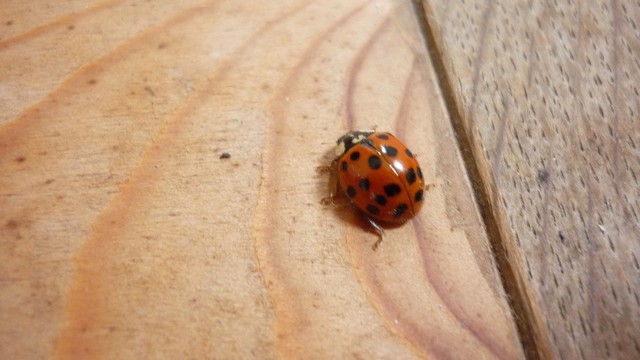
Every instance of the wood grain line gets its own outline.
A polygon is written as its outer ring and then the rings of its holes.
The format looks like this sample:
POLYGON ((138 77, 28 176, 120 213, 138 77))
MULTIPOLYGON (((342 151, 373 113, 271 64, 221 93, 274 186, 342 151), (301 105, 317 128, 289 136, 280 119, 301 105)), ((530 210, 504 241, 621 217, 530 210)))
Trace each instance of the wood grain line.
MULTIPOLYGON (((505 358, 509 352, 498 342, 496 338, 485 332, 482 323, 478 323, 466 318, 463 309, 459 306, 442 281, 437 281, 433 279, 437 277, 437 270, 432 267, 427 257, 423 255, 423 265, 427 279, 443 303, 446 304, 448 312, 457 320, 461 327, 467 330, 497 358, 505 358)), ((424 239, 419 242, 423 254, 427 254, 426 243, 430 237, 426 228, 419 218, 411 219, 411 224, 418 239, 424 239)))
POLYGON ((505 141, 505 135, 507 120, 510 114, 511 104, 508 97, 502 99, 503 104, 503 108, 498 118, 499 122, 498 126, 496 143, 494 151, 496 154, 495 158, 492 159, 492 169, 494 169, 496 175, 495 178, 495 187, 492 189, 494 198, 497 198, 496 190, 499 185, 499 176, 501 168, 502 162, 502 153, 504 149, 505 141))
MULTIPOLYGON (((443 281, 435 280, 438 276, 438 270, 432 266, 429 256, 428 243, 432 237, 420 218, 417 217, 410 220, 411 226, 416 236, 421 253, 422 265, 426 279, 433 289, 442 303, 445 304, 447 312, 457 321, 460 327, 466 330, 475 338, 498 359, 504 359, 508 358, 509 351, 499 344, 498 340, 490 334, 486 333, 480 324, 466 317, 463 310, 449 291, 443 281)), ((403 101, 398 113, 399 115, 396 120, 396 132, 404 137, 407 127, 408 119, 406 112, 410 92, 412 89, 412 83, 417 75, 417 58, 414 58, 413 65, 404 90, 403 101)), ((439 355, 445 358, 451 355, 443 348, 436 351, 439 355)), ((437 348, 434 344, 430 344, 432 347, 437 348)), ((419 329, 414 329, 415 332, 419 332, 419 329)))
MULTIPOLYGON (((597 308, 595 302, 596 297, 590 296, 592 291, 597 274, 594 268, 594 250, 595 243, 592 237, 594 221, 593 216, 594 208, 593 197, 588 195, 587 204, 587 222, 585 223, 582 212, 584 211, 579 208, 578 213, 585 231, 583 235, 587 241, 585 247, 587 268, 588 274, 587 276, 588 282, 582 292, 587 297, 586 304, 586 310, 587 316, 591 319, 582 319, 583 314, 580 314, 580 320, 583 336, 588 337, 591 330, 587 328, 588 324, 593 324, 595 314, 594 313, 597 308), (585 326, 585 320, 588 322, 585 326)), ((579 76, 575 85, 576 78, 572 77, 569 78, 569 84, 575 89, 577 101, 573 102, 574 111, 579 114, 584 119, 590 118, 581 102, 584 97, 585 77, 579 76)), ((577 52, 578 64, 580 68, 586 65, 587 59, 586 55, 584 26, 580 26, 578 30, 577 39, 577 43, 574 50, 577 52)), ((587 172, 587 167, 580 167, 579 169, 575 169, 577 174, 576 181, 570 182, 570 186, 575 193, 579 193, 578 188, 578 181, 582 181, 586 179, 585 187, 588 194, 592 194, 593 188, 591 176, 587 172)), ((573 149, 584 148, 580 138, 572 137, 569 140, 573 149)), ((581 22, 585 21, 585 15, 582 8, 583 2, 578 0, 578 15, 581 22)), ((575 351, 579 353, 581 358, 585 360, 586 356, 582 348, 578 347, 575 351)), ((575 226, 573 230, 577 236, 582 236, 576 231, 575 226)), ((574 341, 577 341, 573 333, 571 335, 574 341)), ((565 349, 559 349, 562 356, 565 349)), ((583 246, 579 245, 581 251, 583 246)))
MULTIPOLYGON (((447 111, 453 127, 467 172, 471 180, 472 186, 490 242, 492 250, 514 319, 525 356, 529 359, 539 359, 550 352, 543 336, 536 330, 542 327, 537 323, 525 289, 521 287, 515 270, 512 266, 506 246, 501 235, 497 217, 491 205, 491 198, 488 193, 490 187, 483 181, 472 145, 473 137, 467 132, 466 128, 473 129, 472 123, 467 127, 463 124, 466 119, 473 119, 473 116, 462 117, 462 106, 458 103, 452 80, 444 63, 444 57, 436 39, 436 31, 426 14, 423 2, 418 0, 413 0, 416 15, 421 26, 422 33, 437 76, 437 80, 442 92, 447 111)), ((486 38, 486 29, 493 0, 488 0, 488 5, 483 16, 483 24, 484 34, 480 39, 486 38)), ((479 76, 478 71, 482 57, 478 54, 474 69, 474 88, 477 88, 479 76)), ((474 97, 478 90, 473 90, 474 97)))
MULTIPOLYGON (((402 322, 402 325, 398 325, 398 319, 401 315, 393 299, 380 287, 375 285, 385 280, 378 278, 376 271, 364 260, 370 251, 370 247, 355 247, 349 246, 349 251, 354 263, 360 267, 356 270, 364 291, 370 304, 375 308, 378 314, 385 322, 389 330, 405 341, 418 356, 427 358, 433 354, 442 355, 445 359, 449 349, 445 346, 441 346, 437 342, 425 341, 427 338, 420 327, 411 322, 402 322)), ((380 25, 360 50, 352 63, 349 80, 345 97, 347 106, 347 130, 361 129, 364 125, 358 125, 358 120, 353 111, 353 100, 357 87, 357 76, 364 62, 375 43, 389 29, 390 19, 389 17, 380 25)), ((406 121, 409 103, 409 95, 412 90, 413 82, 417 72, 417 58, 415 55, 402 91, 401 102, 393 122, 396 129, 388 129, 401 139, 405 136, 407 126, 406 121)), ((347 241, 351 244, 357 242, 365 244, 371 242, 371 237, 364 237, 362 233, 347 232, 347 241)), ((362 228, 368 229, 368 225, 363 219, 362 215, 358 214, 358 222, 362 228)))
MULTIPOLYGON (((404 341, 418 356, 441 358, 454 358, 462 356, 462 352, 439 341, 432 334, 433 328, 417 319, 408 319, 397 295, 381 284, 389 281, 377 264, 379 254, 372 254, 370 248, 364 245, 371 242, 371 237, 356 228, 350 228, 347 239, 351 256, 364 291, 370 304, 376 309, 379 315, 386 323, 388 328, 404 341)), ((415 278, 415 282, 424 283, 430 296, 428 301, 431 306, 437 306, 439 314, 446 319, 446 323, 460 330, 456 335, 459 341, 473 342, 475 350, 482 349, 480 357, 511 358, 518 356, 504 339, 496 336, 487 330, 485 322, 473 317, 474 312, 456 299, 456 294, 451 293, 450 281, 439 266, 439 261, 433 257, 437 252, 431 243, 439 237, 434 232, 430 232, 422 222, 420 216, 410 221, 409 231, 413 231, 414 235, 407 238, 416 238, 416 249, 419 259, 420 275, 415 278)), ((418 57, 414 54, 402 91, 402 96, 396 113, 393 132, 399 136, 404 137, 409 129, 410 121, 415 125, 415 117, 425 114, 410 113, 411 102, 425 99, 425 94, 421 91, 423 83, 419 81, 422 69, 418 57)), ((409 297, 416 294, 405 294, 409 297)), ((401 238, 393 240, 407 240, 401 238)))
MULTIPOLYGON (((480 26, 480 38, 478 42, 478 52, 474 61, 473 68, 473 75, 470 106, 465 117, 460 119, 463 121, 465 120, 469 121, 468 128, 474 130, 474 124, 475 119, 474 112, 476 106, 478 91, 478 87, 480 76, 480 72, 483 62, 485 46, 484 46, 487 36, 487 32, 493 12, 495 3, 494 0, 487 0, 486 8, 483 13, 482 20, 480 26)), ((473 146, 473 137, 469 138, 473 146)), ((440 59, 440 63, 444 60, 440 59)))
POLYGON ((395 125, 396 123, 395 135, 400 139, 406 138, 408 125, 408 121, 407 120, 410 102, 410 93, 412 89, 413 84, 412 83, 415 76, 417 76, 417 70, 419 63, 417 55, 414 54, 413 60, 410 71, 403 90, 402 100, 399 107, 395 117, 395 125))
POLYGON ((358 5, 334 22, 314 39, 305 49, 301 55, 300 59, 290 71, 274 93, 268 105, 270 116, 273 120, 269 127, 266 137, 263 156, 263 174, 259 189, 259 198, 264 200, 261 204, 268 204, 268 208, 264 206, 258 205, 254 225, 256 229, 254 234, 256 255, 261 273, 275 310, 276 320, 274 326, 276 334, 276 349, 281 356, 296 358, 305 353, 303 345, 296 342, 296 331, 309 325, 302 302, 298 300, 299 296, 290 280, 289 275, 290 268, 281 265, 278 251, 269 240, 276 237, 280 215, 272 213, 274 206, 284 200, 273 191, 279 188, 280 180, 277 173, 265 167, 267 163, 275 165, 283 163, 280 147, 285 117, 284 112, 294 83, 299 80, 299 75, 311 60, 319 47, 326 39, 337 32, 372 3, 368 1, 358 5))
MULTIPOLYGON (((440 299, 447 307, 447 311, 454 317, 461 327, 467 331, 493 355, 499 359, 509 359, 513 355, 491 334, 486 332, 481 323, 474 321, 466 316, 460 306, 449 292, 445 284, 441 281, 434 280, 437 276, 438 269, 433 267, 428 260, 428 257, 423 255, 423 266, 427 278, 440 299)), ((429 252, 427 248, 427 243, 430 237, 429 232, 419 217, 410 221, 417 238, 423 240, 418 243, 423 254, 427 254, 429 252)))
POLYGON ((54 21, 36 27, 24 32, 19 35, 0 40, 0 51, 3 51, 16 44, 34 38, 62 25, 69 24, 99 11, 104 10, 117 5, 125 0, 113 0, 109 1, 106 1, 76 13, 73 13, 60 17, 54 21))
POLYGON ((52 107, 57 105, 61 99, 70 93, 73 93, 86 86, 87 82, 87 74, 95 78, 106 72, 109 68, 135 54, 134 49, 141 44, 148 42, 150 38, 170 28, 188 20, 193 16, 198 14, 202 7, 210 6, 216 1, 209 0, 204 1, 173 16, 167 19, 161 23, 139 34, 120 45, 105 55, 81 67, 68 76, 68 78, 52 91, 42 100, 30 106, 17 117, 0 125, 0 136, 17 124, 23 127, 26 121, 31 122, 30 126, 35 126, 36 121, 43 120, 37 115, 42 107, 52 107))
MULTIPOLYGON (((619 112, 624 107, 620 100, 619 81, 620 78, 619 53, 621 47, 620 40, 621 31, 620 26, 621 20, 619 0, 611 0, 612 14, 613 41, 614 45, 612 51, 612 69, 613 75, 612 84, 612 100, 609 98, 612 114, 612 125, 609 126, 610 135, 616 139, 620 139, 619 127, 620 117, 619 112)), ((620 179, 620 158, 621 146, 620 142, 613 143, 613 179, 620 179)), ((630 204, 623 199, 619 181, 613 181, 619 205, 621 204, 623 212, 626 217, 630 216, 630 204)))
MULTIPOLYGON (((138 211, 132 204, 142 203, 142 199, 147 193, 140 188, 150 187, 160 176, 156 170, 157 164, 161 162, 166 150, 176 146, 173 143, 185 126, 190 115, 197 110, 216 87, 226 76, 243 54, 253 48, 257 42, 273 28, 314 2, 310 0, 302 3, 285 12, 256 31, 246 40, 224 61, 216 65, 212 72, 205 75, 208 80, 204 86, 193 91, 189 98, 165 120, 161 127, 126 180, 120 186, 118 193, 105 208, 101 215, 92 225, 93 231, 84 242, 84 246, 76 255, 76 273, 68 304, 68 323, 57 342, 56 357, 60 359, 75 358, 83 358, 91 346, 96 346, 91 341, 100 342, 99 338, 79 344, 77 339, 90 329, 104 322, 100 311, 108 311, 108 307, 95 304, 103 304, 108 295, 100 293, 103 274, 88 265, 97 259, 103 259, 106 247, 112 246, 109 240, 115 238, 114 233, 127 217, 127 213, 138 211), (90 287, 93 291, 87 292, 90 287)), ((202 4, 195 7, 172 18, 171 23, 175 23, 177 19, 183 19, 198 12, 202 4)))
POLYGON ((349 72, 351 75, 348 82, 346 92, 346 116, 347 130, 356 130, 356 121, 354 113, 354 100, 355 90, 357 86, 357 80, 360 68, 362 67, 363 63, 375 42, 381 35, 384 31, 388 29, 390 22, 390 17, 387 16, 384 22, 379 26, 366 43, 360 50, 353 63, 349 72))

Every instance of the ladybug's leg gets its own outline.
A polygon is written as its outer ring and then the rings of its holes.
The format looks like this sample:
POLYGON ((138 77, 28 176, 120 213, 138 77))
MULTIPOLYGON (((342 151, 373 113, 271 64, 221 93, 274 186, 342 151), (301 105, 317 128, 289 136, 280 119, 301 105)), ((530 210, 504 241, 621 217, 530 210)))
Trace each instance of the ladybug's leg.
POLYGON ((376 242, 372 245, 372 250, 375 252, 382 241, 384 236, 384 230, 375 221, 368 217, 368 216, 364 215, 367 220, 369 223, 373 228, 377 234, 378 238, 376 242))
POLYGON ((350 202, 346 199, 336 194, 333 193, 321 199, 321 204, 325 206, 332 206, 337 208, 345 206, 350 204, 350 202))
POLYGON ((326 173, 331 173, 335 172, 335 169, 331 166, 320 166, 316 167, 316 172, 321 173, 319 174, 326 173))
POLYGON ((330 180, 330 184, 329 188, 331 189, 329 195, 321 199, 321 204, 325 206, 342 207, 350 204, 349 200, 340 194, 338 182, 336 176, 332 176, 330 180))
POLYGON ((330 173, 335 174, 337 171, 337 159, 334 159, 329 166, 320 166, 316 167, 316 172, 321 173, 330 173))
POLYGON ((425 199, 426 197, 426 195, 428 195, 430 190, 435 188, 436 187, 435 183, 431 183, 433 184, 425 184, 424 189, 425 199))
POLYGON ((329 182, 329 195, 325 197, 321 200, 321 205, 328 206, 341 207, 349 204, 349 201, 338 194, 340 194, 338 181, 337 174, 337 162, 335 159, 330 166, 321 166, 316 168, 316 171, 320 173, 330 173, 329 182))

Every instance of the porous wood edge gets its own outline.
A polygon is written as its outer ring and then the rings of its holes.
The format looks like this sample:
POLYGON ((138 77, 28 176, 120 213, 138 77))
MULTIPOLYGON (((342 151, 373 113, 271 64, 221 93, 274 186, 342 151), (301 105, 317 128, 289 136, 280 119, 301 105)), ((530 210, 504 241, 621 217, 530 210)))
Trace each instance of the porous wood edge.
POLYGON ((640 333, 636 330, 640 319, 640 242, 638 175, 640 171, 639 133, 640 92, 638 86, 640 78, 640 33, 637 23, 640 7, 622 2, 559 3, 491 1, 445 2, 423 1, 427 19, 449 80, 451 106, 461 115, 459 123, 480 173, 482 193, 486 193, 498 226, 502 245, 519 282, 519 295, 523 295, 521 318, 528 319, 536 347, 529 355, 547 358, 637 358, 640 354, 640 333))
POLYGON ((174 358, 201 357, 270 358, 521 358, 522 352, 452 130, 409 3, 280 1, 276 4, 230 1, 136 3, 125 1, 76 3, 37 24, 20 21, 24 11, 2 22, 13 30, 1 34, 0 46, 1 74, 7 95, 0 127, 0 250, 3 278, 0 358, 174 358), (403 226, 389 229, 377 253, 369 247, 375 239, 352 209, 323 209, 318 202, 328 193, 328 178, 314 169, 330 162, 334 139, 349 128, 373 128, 395 132, 419 155, 426 178, 434 184, 421 215, 403 226))

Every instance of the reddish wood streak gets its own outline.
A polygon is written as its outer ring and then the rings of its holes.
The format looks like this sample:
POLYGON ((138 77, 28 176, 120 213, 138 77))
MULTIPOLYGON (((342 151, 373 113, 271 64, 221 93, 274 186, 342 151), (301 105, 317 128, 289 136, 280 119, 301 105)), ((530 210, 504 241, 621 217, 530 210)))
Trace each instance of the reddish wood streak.
POLYGON ((357 81, 358 75, 363 63, 375 42, 388 27, 391 19, 387 16, 384 22, 379 26, 366 43, 360 50, 353 63, 349 72, 350 76, 346 91, 346 112, 347 130, 361 130, 356 128, 356 121, 354 113, 354 106, 353 102, 355 90, 357 85, 357 81))
POLYGON ((268 132, 265 146, 264 175, 263 180, 260 186, 260 197, 270 207, 256 209, 257 216, 268 219, 269 224, 261 224, 264 228, 257 233, 256 246, 257 255, 264 278, 273 299, 289 299, 286 303, 274 302, 277 320, 275 325, 277 334, 276 346, 279 352, 288 356, 300 357, 304 347, 297 339, 298 334, 287 331, 304 328, 308 323, 302 301, 289 280, 289 268, 281 265, 277 247, 267 240, 274 238, 278 228, 282 227, 279 216, 273 213, 273 206, 282 200, 275 191, 280 183, 277 172, 271 171, 266 167, 270 164, 280 164, 284 161, 280 149, 280 144, 286 117, 284 113, 288 98, 295 82, 300 80, 299 75, 314 57, 313 56, 324 41, 343 27, 354 17, 361 12, 371 3, 366 2, 357 6, 341 17, 316 38, 305 50, 300 60, 290 72, 274 94, 269 105, 270 117, 273 121, 268 132))
POLYGON ((202 3, 185 10, 155 26, 128 40, 102 57, 80 68, 72 74, 56 89, 48 94, 46 98, 30 107, 17 118, 0 125, 0 136, 3 136, 5 131, 9 131, 14 124, 20 127, 31 126, 36 126, 42 118, 38 116, 41 107, 50 107, 65 106, 57 101, 62 98, 76 91, 86 85, 93 85, 101 75, 118 63, 127 60, 129 56, 135 56, 135 49, 142 44, 148 42, 154 36, 156 36, 167 29, 189 20, 193 16, 197 15, 207 3, 215 3, 215 1, 209 0, 208 2, 202 3))
POLYGON ((418 218, 411 220, 411 224, 416 234, 422 254, 423 264, 427 278, 444 304, 447 304, 448 311, 457 319, 462 329, 466 329, 494 355, 498 358, 505 358, 510 352, 490 333, 488 333, 482 323, 477 323, 472 319, 466 318, 463 311, 455 298, 450 295, 442 281, 437 280, 437 270, 431 267, 432 260, 430 262, 427 255, 434 252, 427 249, 430 239, 428 232, 418 218))
MULTIPOLYGON (((209 79, 204 87, 194 91, 184 104, 165 120, 154 139, 148 146, 138 164, 121 186, 116 196, 93 225, 93 232, 86 240, 83 249, 77 254, 76 265, 76 277, 68 305, 69 317, 69 324, 62 333, 58 343, 57 354, 58 358, 68 358, 73 355, 85 356, 96 343, 84 342, 85 348, 78 348, 77 338, 86 332, 87 328, 103 325, 105 321, 103 312, 109 311, 108 302, 109 295, 100 290, 104 274, 96 270, 94 264, 89 272, 86 266, 99 259, 106 265, 120 260, 105 255, 109 247, 113 247, 114 234, 126 221, 129 213, 138 210, 133 204, 139 204, 147 192, 139 190, 157 181, 158 172, 153 169, 166 157, 166 151, 176 146, 173 143, 186 124, 186 120, 227 75, 238 59, 254 45, 268 31, 290 16, 306 7, 311 2, 306 2, 279 16, 255 32, 236 49, 227 60, 215 68, 211 73, 205 76, 209 79), (87 292, 88 287, 93 291, 87 292)), ((111 53, 90 66, 103 71, 114 61, 123 59, 137 43, 153 41, 152 37, 159 34, 201 12, 203 4, 199 4, 169 19, 159 26, 155 27, 115 50, 116 54, 111 53)), ((81 75, 89 71, 85 69, 72 80, 86 82, 81 75)))
POLYGON ((412 88, 414 85, 414 77, 417 76, 418 57, 414 54, 412 63, 403 91, 402 100, 397 112, 395 119, 396 128, 395 132, 396 136, 400 139, 404 139, 407 134, 407 119, 410 103, 410 95, 412 88))
MULTIPOLYGON (((62 27, 66 24, 77 21, 88 16, 116 5, 123 0, 112 0, 110 1, 106 1, 79 12, 70 14, 57 18, 56 20, 46 24, 41 25, 16 36, 6 39, 0 40, 0 51, 2 51, 9 47, 22 42, 27 41, 43 34, 51 31, 58 27, 62 27)), ((71 30, 73 29, 73 25, 67 25, 67 29, 71 30)))

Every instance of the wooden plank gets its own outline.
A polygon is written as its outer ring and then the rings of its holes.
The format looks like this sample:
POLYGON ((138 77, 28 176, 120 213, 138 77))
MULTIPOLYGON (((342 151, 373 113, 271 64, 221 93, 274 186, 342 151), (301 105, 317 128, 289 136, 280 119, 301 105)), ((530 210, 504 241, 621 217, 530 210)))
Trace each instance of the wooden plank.
POLYGON ((450 123, 410 4, 392 1, 316 2, 295 0, 272 2, 226 0, 198 2, 153 2, 113 1, 57 8, 55 16, 38 16, 11 8, 0 23, 25 24, 22 17, 44 20, 2 35, 0 52, 2 88, 0 149, 0 358, 395 358, 523 358, 523 354, 450 123), (353 208, 327 209, 319 201, 328 194, 329 179, 314 168, 331 163, 334 140, 349 128, 373 128, 395 131, 419 155, 427 180, 435 184, 420 215, 403 226, 389 228, 377 253, 370 249, 377 236, 368 231, 353 208))
POLYGON ((486 193, 491 205, 486 212, 496 220, 505 252, 516 275, 525 310, 520 316, 529 320, 535 343, 533 351, 546 358, 627 359, 640 358, 640 218, 639 178, 640 174, 640 62, 639 7, 637 3, 614 1, 572 2, 473 1, 423 1, 427 22, 427 31, 434 40, 445 87, 450 93, 452 113, 458 114, 459 131, 477 163, 481 193, 486 193))

